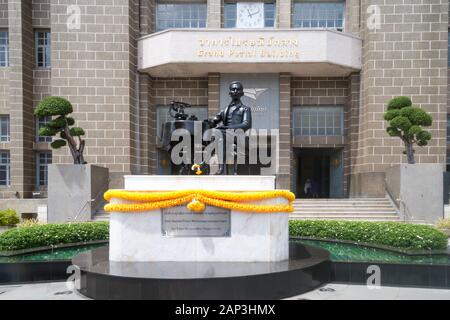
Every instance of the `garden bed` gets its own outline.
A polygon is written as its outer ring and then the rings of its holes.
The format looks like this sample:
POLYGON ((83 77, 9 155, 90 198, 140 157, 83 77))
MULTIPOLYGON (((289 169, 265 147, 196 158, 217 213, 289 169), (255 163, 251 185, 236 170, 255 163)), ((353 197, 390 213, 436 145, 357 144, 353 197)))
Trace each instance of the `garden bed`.
POLYGON ((107 241, 109 238, 109 224, 106 222, 86 222, 82 223, 46 224, 14 228, 5 232, 0 235, 0 252, 6 253, 11 252, 25 251, 30 249, 39 250, 47 250, 56 246, 68 245, 71 246, 78 243, 86 244, 98 241, 107 241))
POLYGON ((376 246, 385 249, 399 249, 403 252, 407 251, 419 254, 434 252, 446 252, 448 243, 448 239, 446 234, 433 227, 425 225, 420 225, 397 222, 371 222, 347 221, 308 220, 295 220, 289 222, 289 231, 290 237, 298 237, 311 239, 341 241, 347 241, 358 244, 376 246))

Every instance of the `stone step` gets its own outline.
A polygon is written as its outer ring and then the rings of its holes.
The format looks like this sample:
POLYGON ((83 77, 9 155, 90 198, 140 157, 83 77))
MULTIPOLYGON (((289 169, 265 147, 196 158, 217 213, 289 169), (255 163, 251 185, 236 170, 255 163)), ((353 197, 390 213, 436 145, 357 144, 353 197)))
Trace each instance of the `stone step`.
POLYGON ((294 202, 298 201, 307 202, 364 202, 371 201, 375 202, 384 201, 389 201, 389 199, 387 198, 298 198, 294 200, 294 202))
POLYGON ((379 201, 381 202, 335 202, 337 203, 331 202, 293 202, 293 205, 300 206, 321 206, 319 205, 326 206, 384 206, 389 206, 392 204, 389 202, 383 202, 379 201))
POLYGON ((376 207, 370 206, 361 206, 341 207, 331 206, 327 207, 323 206, 294 206, 294 210, 306 211, 319 209, 318 210, 330 211, 338 210, 336 211, 355 210, 366 210, 385 211, 385 210, 392 211, 396 211, 391 207, 393 206, 380 206, 376 207))
POLYGON ((398 216, 388 215, 383 216, 381 215, 363 215, 359 216, 347 215, 323 215, 319 216, 315 215, 298 215, 292 214, 289 216, 290 220, 350 220, 373 221, 400 221, 400 218, 398 216))

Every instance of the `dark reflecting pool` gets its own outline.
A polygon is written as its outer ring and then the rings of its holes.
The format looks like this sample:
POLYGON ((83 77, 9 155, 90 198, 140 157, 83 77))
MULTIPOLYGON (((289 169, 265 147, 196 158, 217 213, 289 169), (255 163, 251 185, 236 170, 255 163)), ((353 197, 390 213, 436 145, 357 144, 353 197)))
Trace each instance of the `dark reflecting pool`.
MULTIPOLYGON (((450 265, 450 257, 445 255, 408 255, 381 249, 367 247, 350 244, 336 243, 318 240, 290 240, 293 242, 298 242, 307 245, 324 249, 330 252, 331 261, 373 262, 384 262, 404 264, 427 264, 450 265)), ((10 257, 0 257, 0 263, 36 261, 70 260, 76 255, 85 251, 101 247, 108 244, 101 243, 68 248, 62 248, 10 257)))
POLYGON ((0 257, 0 263, 26 262, 27 261, 43 261, 66 260, 71 260, 75 256, 84 251, 90 250, 101 247, 108 244, 103 243, 98 244, 94 244, 74 247, 65 248, 61 248, 45 251, 21 255, 8 257, 0 257))
POLYGON ((336 243, 317 240, 290 240, 293 241, 297 241, 303 244, 312 246, 324 249, 330 252, 330 257, 332 261, 372 262, 384 262, 404 264, 429 264, 450 265, 450 257, 447 255, 407 255, 386 250, 350 244, 336 243))

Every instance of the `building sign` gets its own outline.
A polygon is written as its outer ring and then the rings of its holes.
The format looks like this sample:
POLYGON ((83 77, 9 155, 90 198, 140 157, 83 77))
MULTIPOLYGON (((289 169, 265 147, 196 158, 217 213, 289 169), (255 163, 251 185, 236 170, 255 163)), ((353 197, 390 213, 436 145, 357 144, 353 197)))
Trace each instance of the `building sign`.
POLYGON ((252 127, 255 129, 279 129, 279 74, 220 74, 220 107, 222 110, 229 104, 231 100, 228 93, 229 91, 229 85, 231 82, 236 80, 241 82, 244 87, 244 97, 241 99, 243 103, 251 108, 252 114, 252 127))
POLYGON ((249 37, 225 36, 227 37, 203 38, 198 39, 197 48, 197 56, 201 58, 248 58, 252 59, 256 58, 271 59, 298 59, 300 56, 298 38, 292 37, 280 38, 272 36, 257 36, 249 37))
POLYGON ((229 237, 231 234, 231 216, 230 211, 222 208, 207 206, 205 210, 201 213, 195 213, 185 207, 187 206, 177 206, 175 207, 166 208, 161 210, 162 217, 161 222, 162 233, 164 236, 175 237, 229 237))

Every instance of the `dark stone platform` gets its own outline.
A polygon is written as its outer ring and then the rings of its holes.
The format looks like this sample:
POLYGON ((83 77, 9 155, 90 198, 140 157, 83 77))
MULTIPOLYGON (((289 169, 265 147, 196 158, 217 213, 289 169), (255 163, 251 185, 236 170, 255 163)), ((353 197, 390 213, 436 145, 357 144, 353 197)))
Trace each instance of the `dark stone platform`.
POLYGON ((109 261, 109 247, 104 247, 85 252, 78 255, 72 260, 74 264, 79 266, 81 270, 80 293, 88 297, 96 299, 165 299, 188 300, 200 299, 205 300, 228 299, 279 299, 294 296, 311 290, 323 284, 331 281, 331 264, 328 251, 296 243, 290 243, 290 259, 286 261, 274 262, 117 262, 109 261))

